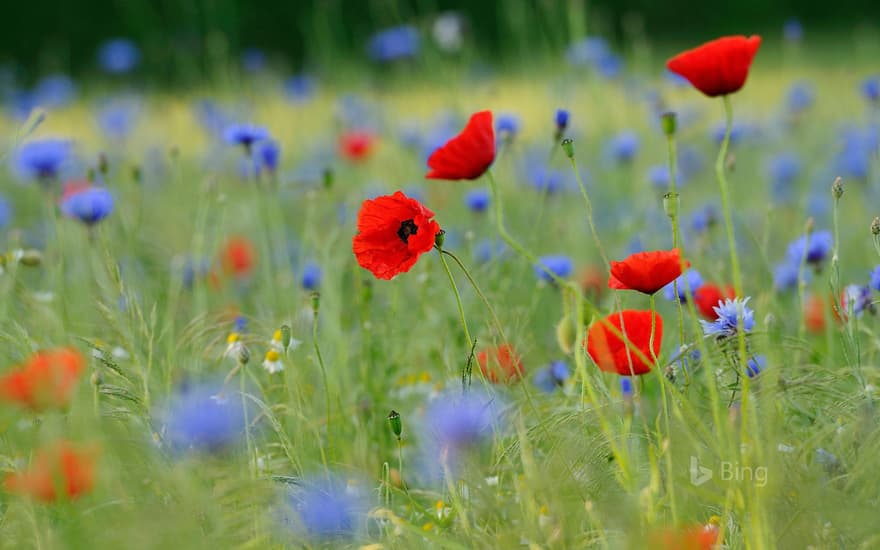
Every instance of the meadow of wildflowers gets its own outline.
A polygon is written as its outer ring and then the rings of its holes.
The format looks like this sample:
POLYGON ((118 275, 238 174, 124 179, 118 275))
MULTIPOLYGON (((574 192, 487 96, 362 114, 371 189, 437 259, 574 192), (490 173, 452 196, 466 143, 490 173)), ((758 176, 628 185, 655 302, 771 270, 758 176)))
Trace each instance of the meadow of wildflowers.
POLYGON ((138 77, 141 48, 126 38, 111 38, 94 55, 99 77, 80 81, 56 72, 31 85, 4 82, 0 201, 0 548, 645 548, 652 549, 879 548, 880 493, 880 336, 874 299, 880 292, 880 44, 858 36, 834 43, 833 56, 792 21, 764 36, 705 37, 707 43, 619 48, 595 34, 578 40, 534 67, 489 68, 471 59, 464 22, 446 13, 429 25, 406 24, 378 31, 343 71, 280 72, 260 49, 243 51, 218 81, 184 92, 149 90, 138 77))

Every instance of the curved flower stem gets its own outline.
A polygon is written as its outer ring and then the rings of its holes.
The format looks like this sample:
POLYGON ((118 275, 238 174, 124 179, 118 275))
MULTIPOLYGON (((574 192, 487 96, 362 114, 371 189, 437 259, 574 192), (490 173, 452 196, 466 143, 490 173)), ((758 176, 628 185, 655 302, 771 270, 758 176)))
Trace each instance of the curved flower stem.
MULTIPOLYGON (((461 324, 466 341, 466 349, 471 350, 475 344, 471 336, 467 323, 462 302, 458 288, 452 273, 444 257, 443 250, 441 247, 435 245, 439 257, 450 283, 456 300, 461 324)), ((466 373, 462 380, 462 382, 465 390, 468 386, 467 379, 468 377, 466 373)), ((469 369, 466 365, 465 370, 469 369)))
POLYGON ((573 155, 569 158, 572 169, 586 207, 587 219, 595 245, 607 268, 610 268, 610 262, 599 237, 597 230, 594 223, 592 208, 592 204, 577 167, 576 161, 573 155))
MULTIPOLYGON (((326 368, 320 348, 318 338, 318 324, 319 308, 313 305, 313 317, 312 328, 313 346, 322 376, 322 382, 324 386, 326 415, 326 442, 327 454, 330 455, 331 441, 331 399, 327 373, 326 368)), ((313 304, 318 299, 313 297, 313 304)))
MULTIPOLYGON (((674 134, 671 133, 667 135, 667 145, 669 166, 670 184, 670 192, 667 199, 674 203, 668 210, 668 215, 670 219, 672 228, 672 240, 673 248, 683 249, 680 240, 680 233, 678 216, 679 204, 679 197, 677 191, 676 167, 677 161, 676 146, 674 134)), ((680 346, 685 346, 683 306, 679 297, 678 283, 676 278, 673 282, 673 289, 678 308, 678 315, 680 346)), ((680 254, 682 266, 682 272, 686 269, 685 265, 684 254, 680 254)), ((686 288, 686 293, 691 293, 694 289, 686 288)), ((688 287, 687 278, 685 278, 685 286, 688 287)))
POLYGON ((502 341, 507 341, 500 321, 494 309, 489 301, 463 263, 455 254, 444 249, 440 249, 440 253, 451 257, 461 270, 469 282, 471 286, 483 302, 491 316, 496 329, 497 330, 502 341))

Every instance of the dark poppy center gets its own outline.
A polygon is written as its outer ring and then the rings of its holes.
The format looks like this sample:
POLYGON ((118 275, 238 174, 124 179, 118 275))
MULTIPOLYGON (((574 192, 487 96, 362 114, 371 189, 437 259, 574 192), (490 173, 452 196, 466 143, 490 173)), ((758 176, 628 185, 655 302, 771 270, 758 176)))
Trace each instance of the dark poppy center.
POLYGON ((408 244, 408 238, 412 235, 417 234, 418 228, 415 224, 413 219, 409 219, 401 222, 400 226, 397 232, 398 237, 405 243, 408 244))

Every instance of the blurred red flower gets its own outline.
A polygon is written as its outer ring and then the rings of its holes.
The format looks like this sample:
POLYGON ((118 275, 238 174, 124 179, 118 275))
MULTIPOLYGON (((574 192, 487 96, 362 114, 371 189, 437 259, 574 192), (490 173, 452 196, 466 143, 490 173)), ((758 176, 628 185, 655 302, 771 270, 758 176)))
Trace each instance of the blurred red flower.
POLYGON ((440 231, 440 225, 433 220, 434 213, 416 200, 408 197, 398 190, 392 195, 387 195, 364 201, 358 214, 357 223, 358 232, 353 239, 353 251, 360 266, 372 272, 377 278, 389 280, 399 273, 407 272, 416 262, 420 255, 431 250, 434 245, 436 236, 440 231))
POLYGON ((462 132, 432 153, 427 162, 431 171, 426 175, 426 179, 467 180, 477 179, 487 170, 494 160, 495 156, 495 138, 492 112, 487 110, 473 114, 462 132))
MULTIPOLYGON (((808 299, 804 307, 804 320, 806 328, 813 333, 820 333, 824 332, 826 324, 825 312, 826 304, 824 300, 820 297, 812 294, 808 299)), ((832 308, 832 312, 836 320, 841 321, 836 308, 832 308)))
POLYGON ((670 71, 684 77, 696 88, 709 97, 731 94, 741 89, 746 81, 751 63, 761 44, 761 37, 756 35, 751 37, 739 36, 723 37, 706 43, 693 49, 683 52, 667 61, 667 67, 670 71))
POLYGON ((524 375, 525 371, 520 357, 511 344, 501 344, 495 348, 487 349, 481 351, 477 353, 476 357, 481 370, 486 379, 493 383, 508 382, 513 382, 518 380, 524 375))
POLYGON ((719 302, 727 298, 732 299, 736 297, 734 288, 729 286, 723 290, 715 284, 705 283, 697 289, 694 295, 694 301, 699 312, 707 319, 713 321, 719 317, 716 311, 715 313, 714 307, 718 306, 719 302))
POLYGON ((342 134, 339 139, 338 148, 340 155, 350 161, 358 162, 366 160, 374 150, 376 142, 376 136, 371 132, 360 130, 354 130, 342 134))
POLYGON ((611 273, 608 282, 608 287, 612 289, 625 290, 635 290, 650 295, 655 293, 681 275, 683 266, 688 268, 689 262, 682 262, 678 248, 667 251, 655 251, 635 253, 620 262, 612 261, 610 268, 611 273))
POLYGON ((222 266, 225 272, 239 278, 244 278, 250 275, 256 262, 257 253, 255 248, 251 241, 247 238, 242 236, 233 236, 227 240, 221 252, 221 258, 222 266))
POLYGON ((8 491, 29 496, 43 502, 53 502, 61 498, 74 499, 92 490, 95 478, 94 463, 94 450, 78 449, 68 442, 60 441, 51 447, 40 451, 27 471, 10 474, 5 478, 5 486, 8 491))
MULTIPOLYGON (((625 310, 619 313, 615 313, 593 323, 587 334, 587 351, 593 360, 601 370, 625 376, 645 374, 650 371, 653 361, 651 346, 651 311, 625 310), (627 346, 618 334, 625 334, 630 346, 627 346)), ((653 356, 659 355, 662 340, 663 328, 662 317, 654 313, 655 322, 653 348, 653 356)))
POLYGON ((67 405, 76 383, 84 368, 85 360, 79 352, 71 348, 64 348, 55 350, 43 351, 35 354, 25 363, 17 369, 0 377, 0 399, 21 404, 33 410, 40 411, 52 407, 63 407, 67 405))
POLYGON ((719 527, 712 524, 706 524, 677 529, 668 529, 655 532, 651 538, 649 548, 653 550, 712 550, 719 542, 719 527))

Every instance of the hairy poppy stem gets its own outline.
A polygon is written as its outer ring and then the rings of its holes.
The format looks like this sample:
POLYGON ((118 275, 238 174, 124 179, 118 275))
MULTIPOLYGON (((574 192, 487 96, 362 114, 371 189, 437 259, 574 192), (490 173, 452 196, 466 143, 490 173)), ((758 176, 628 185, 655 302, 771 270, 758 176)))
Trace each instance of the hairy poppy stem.
POLYGON ((331 400, 327 372, 319 344, 318 335, 319 299, 316 292, 312 299, 313 307, 312 334, 314 351, 320 368, 324 387, 326 414, 327 419, 326 422, 326 442, 327 454, 330 455, 331 429, 331 400))
POLYGON ((506 341, 506 337, 499 319, 495 311, 490 302, 471 275, 469 271, 460 259, 454 254, 442 248, 440 252, 450 257, 457 264, 469 282, 471 286, 483 302, 491 316, 496 329, 497 330, 502 341, 506 341))
POLYGON ((466 341, 466 349, 469 350, 472 348, 474 342, 471 336, 467 323, 459 291, 453 275, 445 259, 442 248, 436 247, 438 251, 438 255, 449 280, 455 297, 458 309, 460 320, 466 341))
POLYGON ((610 269, 610 262, 602 244, 597 230, 594 223, 592 208, 592 204, 579 172, 573 153, 569 158, 570 164, 574 173, 576 180, 586 207, 587 219, 594 242, 600 255, 605 263, 606 269, 610 269))
MULTIPOLYGON (((674 132, 667 132, 667 146, 669 166, 670 185, 669 200, 674 203, 668 210, 668 215, 670 219, 672 230, 672 243, 673 247, 682 250, 682 244, 680 241, 680 233, 678 213, 678 205, 679 197, 677 191, 676 171, 677 157, 675 136, 674 132)), ((676 300, 678 308, 678 316, 680 343, 681 347, 685 346, 683 305, 679 296, 678 282, 676 278, 673 282, 673 290, 676 300)), ((685 289, 687 296, 686 300, 692 300, 692 290, 685 276, 685 289)), ((682 258, 682 273, 686 268, 683 262, 685 262, 683 252, 680 257, 682 258)), ((686 372, 684 376, 688 376, 686 372)))

